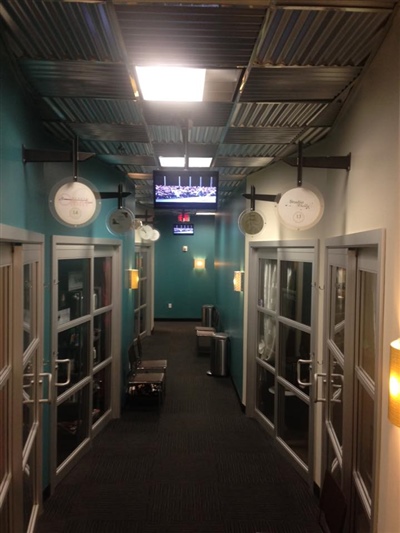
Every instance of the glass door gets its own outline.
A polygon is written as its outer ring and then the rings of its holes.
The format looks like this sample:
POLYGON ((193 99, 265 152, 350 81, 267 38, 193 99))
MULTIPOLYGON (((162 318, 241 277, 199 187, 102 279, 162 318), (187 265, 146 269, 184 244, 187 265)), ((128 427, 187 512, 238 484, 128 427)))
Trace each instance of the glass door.
POLYGON ((118 390, 119 376, 115 354, 118 353, 119 334, 116 333, 119 322, 116 317, 117 309, 114 296, 119 293, 117 276, 113 276, 116 259, 116 251, 112 245, 64 244, 55 244, 53 305, 57 311, 53 319, 53 365, 52 369, 55 400, 53 408, 52 483, 54 487, 62 477, 64 477, 88 449, 94 435, 102 429, 117 408, 118 400, 113 390, 118 390), (113 379, 117 386, 113 388, 113 379))
POLYGON ((323 471, 329 469, 342 489, 347 501, 349 511, 346 531, 372 532, 374 508, 374 473, 375 442, 377 435, 377 423, 375 413, 376 392, 375 387, 375 377, 378 360, 377 352, 379 324, 377 247, 353 249, 333 249, 328 252, 327 321, 326 351, 324 372, 319 376, 319 399, 325 403, 325 425, 323 471))
POLYGON ((151 305, 151 277, 150 273, 151 261, 151 256, 150 247, 141 246, 136 248, 135 253, 135 267, 139 272, 139 286, 135 296, 134 327, 134 335, 135 339, 139 335, 143 336, 151 334, 151 319, 150 315, 152 306, 151 305))
POLYGON ((258 250, 258 278, 256 319, 257 329, 254 341, 255 351, 255 372, 256 378, 254 412, 256 416, 274 435, 277 441, 291 458, 299 469, 311 480, 313 468, 313 403, 314 331, 312 327, 314 302, 314 250, 286 249, 268 250, 258 250))
POLYGON ((1 244, 0 284, 1 304, 0 324, 1 332, 0 373, 0 477, 0 519, 1 531, 7 533, 18 531, 30 533, 34 531, 41 503, 41 471, 42 467, 41 454, 41 404, 49 400, 42 397, 49 392, 49 375, 42 373, 42 286, 43 288, 41 246, 24 244, 16 246, 1 244))

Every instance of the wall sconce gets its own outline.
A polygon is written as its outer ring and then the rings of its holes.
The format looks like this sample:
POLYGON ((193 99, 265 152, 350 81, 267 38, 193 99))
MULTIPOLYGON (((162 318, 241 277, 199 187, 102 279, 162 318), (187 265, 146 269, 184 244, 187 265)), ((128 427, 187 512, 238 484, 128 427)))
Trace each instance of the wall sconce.
POLYGON ((244 271, 234 271, 233 286, 233 290, 236 292, 243 292, 244 288, 244 271))
POLYGON ((128 283, 129 289, 138 289, 139 283, 139 270, 137 269, 129 269, 128 272, 128 283))
POLYGON ((389 410, 388 408, 389 420, 395 425, 400 427, 400 339, 397 339, 390 344, 390 358, 389 381, 389 410))
POLYGON ((195 258, 194 261, 194 268, 197 269, 205 269, 205 259, 199 258, 195 258))

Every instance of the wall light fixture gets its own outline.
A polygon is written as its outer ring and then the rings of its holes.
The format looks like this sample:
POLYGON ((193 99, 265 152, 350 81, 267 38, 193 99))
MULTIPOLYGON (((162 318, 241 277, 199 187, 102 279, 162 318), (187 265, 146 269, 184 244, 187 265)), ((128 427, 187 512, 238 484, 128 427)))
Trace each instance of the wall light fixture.
POLYGON ((233 290, 236 292, 243 292, 244 288, 244 271, 234 271, 233 284, 233 290))
POLYGON ((400 339, 397 339, 390 344, 390 359, 389 382, 389 407, 388 411, 389 419, 396 426, 400 427, 400 339))
POLYGON ((128 281, 129 289, 138 289, 139 283, 139 270, 137 269, 129 269, 128 272, 128 281))
POLYGON ((197 269, 205 269, 205 259, 203 258, 195 258, 194 261, 194 268, 197 269))

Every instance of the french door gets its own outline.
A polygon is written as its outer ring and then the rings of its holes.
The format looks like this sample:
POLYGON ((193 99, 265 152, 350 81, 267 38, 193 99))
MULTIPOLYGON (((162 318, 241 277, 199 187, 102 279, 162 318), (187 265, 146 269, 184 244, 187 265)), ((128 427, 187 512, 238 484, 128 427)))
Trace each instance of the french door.
POLYGON ((52 367, 54 401, 52 407, 52 488, 63 478, 90 447, 92 438, 108 421, 119 412, 120 368, 119 364, 120 324, 119 313, 121 292, 118 254, 119 246, 83 243, 72 244, 57 236, 54 243, 53 284, 53 307, 56 311, 53 315, 52 367))
POLYGON ((377 376, 380 367, 379 346, 380 317, 379 292, 380 281, 379 274, 378 246, 353 248, 329 249, 327 260, 327 271, 325 361, 324 370, 319 377, 319 400, 325 404, 323 472, 327 469, 331 471, 346 497, 349 511, 347 517, 346 531, 358 533, 372 533, 375 510, 375 485, 376 443, 379 434, 377 376))
POLYGON ((277 442, 301 473, 312 482, 313 470, 313 437, 314 433, 313 410, 314 329, 313 325, 315 310, 315 254, 314 249, 287 248, 259 249, 253 262, 254 279, 258 279, 257 294, 250 298, 254 304, 249 314, 249 339, 250 361, 248 386, 250 390, 248 409, 274 436, 277 442))
POLYGON ((134 335, 135 339, 138 335, 145 336, 151 334, 152 326, 153 300, 153 283, 152 268, 153 248, 147 245, 138 245, 135 249, 135 267, 139 272, 139 285, 135 295, 134 324, 134 335))
POLYGON ((0 276, 0 463, 0 530, 5 533, 25 532, 30 533, 34 531, 41 503, 42 437, 42 404, 48 401, 50 375, 42 373, 43 333, 43 309, 42 294, 43 290, 42 249, 41 244, 13 244, 1 243, 0 276))

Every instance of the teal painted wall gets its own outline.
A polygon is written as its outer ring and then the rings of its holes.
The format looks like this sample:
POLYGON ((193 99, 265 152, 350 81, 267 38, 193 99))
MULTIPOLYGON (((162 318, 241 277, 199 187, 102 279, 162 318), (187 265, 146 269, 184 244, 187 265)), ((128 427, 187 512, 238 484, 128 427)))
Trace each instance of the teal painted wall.
POLYGON ((235 196, 229 203, 221 208, 216 219, 215 260, 215 302, 220 314, 220 329, 229 335, 230 343, 230 373, 238 395, 242 400, 243 362, 243 325, 244 303, 244 292, 233 292, 233 279, 234 271, 244 270, 244 264, 245 236, 239 231, 237 222, 239 215, 246 207, 245 200, 242 195, 245 191, 245 181, 243 186, 235 192, 235 196))
POLYGON ((214 258, 215 220, 214 216, 191 216, 191 221, 194 225, 194 236, 172 235, 173 224, 177 222, 177 216, 158 214, 156 218, 156 227, 160 232, 160 238, 155 244, 155 274, 154 313, 155 319, 200 319, 202 304, 215 304, 215 275, 214 258), (194 269, 194 258, 206 258, 206 267, 204 271, 194 269), (183 246, 189 247, 187 252, 182 251, 183 246), (172 303, 172 309, 168 308, 168 303, 172 303))
MULTIPOLYGON (((118 206, 117 199, 109 200, 102 200, 100 214, 92 224, 79 229, 69 228, 59 223, 50 213, 48 201, 50 192, 53 186, 63 179, 72 175, 72 163, 64 164, 56 163, 22 163, 22 146, 32 149, 56 149, 71 150, 72 144, 56 143, 52 137, 46 133, 35 114, 35 107, 28 96, 16 81, 15 73, 0 52, 0 132, 0 223, 43 234, 45 241, 45 266, 44 303, 45 320, 44 343, 44 371, 50 371, 51 339, 50 335, 51 263, 51 242, 53 235, 72 235, 82 237, 106 238, 117 239, 107 230, 106 223, 108 213, 118 206)), ((132 185, 122 174, 97 160, 92 160, 79 164, 78 175, 88 180, 101 191, 117 191, 118 183, 123 183, 126 191, 133 191, 132 185)), ((122 361, 121 367, 124 376, 127 369, 127 348, 133 334, 134 292, 124 288, 122 292, 122 312, 123 320, 121 325, 122 361)), ((133 233, 122 237, 122 260, 121 271, 114 274, 122 277, 125 269, 133 266, 134 237, 133 233)), ((49 483, 49 423, 48 412, 45 407, 44 420, 44 488, 49 483)), ((125 200, 124 205, 135 210, 133 194, 125 200)))

